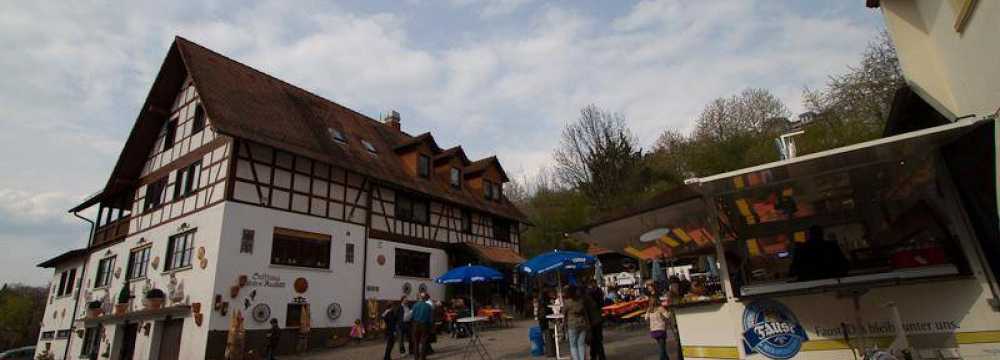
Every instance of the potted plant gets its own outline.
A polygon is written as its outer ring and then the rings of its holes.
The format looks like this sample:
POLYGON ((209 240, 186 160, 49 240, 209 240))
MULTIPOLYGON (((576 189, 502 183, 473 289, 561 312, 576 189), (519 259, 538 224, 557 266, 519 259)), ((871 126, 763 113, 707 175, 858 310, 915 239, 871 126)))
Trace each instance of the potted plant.
POLYGON ((145 296, 146 300, 146 307, 149 309, 156 310, 161 308, 167 295, 162 290, 155 288, 153 288, 146 292, 145 296))
POLYGON ((118 300, 114 307, 114 314, 119 315, 124 314, 128 309, 128 305, 130 298, 130 292, 128 286, 123 286, 121 290, 118 295, 118 300))
POLYGON ((102 302, 98 300, 88 301, 87 305, 88 313, 89 317, 94 318, 100 316, 102 312, 102 302))

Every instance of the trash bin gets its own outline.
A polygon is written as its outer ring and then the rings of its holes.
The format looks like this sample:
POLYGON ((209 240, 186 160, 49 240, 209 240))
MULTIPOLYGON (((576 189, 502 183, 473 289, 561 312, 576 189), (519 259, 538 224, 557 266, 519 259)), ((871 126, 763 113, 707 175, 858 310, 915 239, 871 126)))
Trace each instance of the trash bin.
POLYGON ((529 338, 531 342, 531 355, 536 357, 543 356, 544 352, 543 335, 540 327, 536 326, 529 329, 529 338))

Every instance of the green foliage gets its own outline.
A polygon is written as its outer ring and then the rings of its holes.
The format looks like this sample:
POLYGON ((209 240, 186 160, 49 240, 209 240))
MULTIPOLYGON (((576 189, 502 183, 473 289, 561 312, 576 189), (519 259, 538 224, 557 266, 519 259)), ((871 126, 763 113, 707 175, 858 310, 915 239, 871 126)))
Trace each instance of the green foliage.
POLYGON ((5 349, 29 345, 35 343, 44 311, 47 289, 17 285, 5 286, 0 292, 0 349, 5 349))

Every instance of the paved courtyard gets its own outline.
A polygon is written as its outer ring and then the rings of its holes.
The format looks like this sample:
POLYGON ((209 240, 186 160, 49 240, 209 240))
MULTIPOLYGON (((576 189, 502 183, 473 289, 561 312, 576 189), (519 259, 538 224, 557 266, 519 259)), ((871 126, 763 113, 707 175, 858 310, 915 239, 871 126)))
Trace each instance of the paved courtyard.
MULTIPOLYGON (((605 330, 605 345, 609 359, 627 359, 631 360, 648 359, 658 359, 653 340, 648 337, 645 323, 632 327, 619 327, 605 330)), ((494 360, 513 359, 531 359, 528 331, 536 323, 529 321, 514 322, 509 328, 486 330, 481 335, 494 360)), ((380 360, 385 346, 382 341, 373 339, 358 344, 330 350, 317 351, 301 356, 285 356, 281 359, 334 360, 380 360)), ((443 333, 434 346, 436 353, 427 358, 436 360, 453 359, 462 359, 462 349, 468 343, 468 339, 454 339, 443 333)), ((394 349, 393 359, 401 359, 397 345, 394 349)), ((534 359, 545 359, 543 356, 534 359)), ((567 358, 569 353, 564 353, 567 358)))

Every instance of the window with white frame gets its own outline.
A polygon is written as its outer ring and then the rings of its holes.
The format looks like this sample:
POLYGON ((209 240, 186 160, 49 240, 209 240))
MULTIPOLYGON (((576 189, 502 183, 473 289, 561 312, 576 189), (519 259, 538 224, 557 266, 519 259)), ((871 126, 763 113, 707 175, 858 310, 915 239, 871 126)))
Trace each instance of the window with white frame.
POLYGON ((111 278, 116 257, 112 256, 107 258, 102 259, 99 261, 95 278, 94 284, 94 288, 103 287, 110 285, 111 278))
POLYGON ((165 270, 166 271, 189 267, 191 264, 193 249, 193 245, 195 229, 187 232, 176 235, 170 237, 168 241, 165 270))
POLYGON ((128 268, 126 272, 126 277, 129 281, 146 277, 149 260, 151 246, 147 246, 130 251, 128 268))

